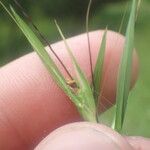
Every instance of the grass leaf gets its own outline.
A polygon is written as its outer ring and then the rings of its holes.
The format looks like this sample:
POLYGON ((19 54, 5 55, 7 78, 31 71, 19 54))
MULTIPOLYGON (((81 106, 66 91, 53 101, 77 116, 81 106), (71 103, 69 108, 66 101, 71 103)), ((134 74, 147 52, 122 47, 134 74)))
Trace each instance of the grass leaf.
POLYGON ((123 24, 124 23, 127 12, 128 7, 128 3, 127 3, 124 11, 123 14, 120 25, 118 33, 121 33, 122 32, 123 24))
POLYGON ((89 2, 86 14, 86 28, 87 38, 88 48, 89 58, 90 68, 92 81, 91 83, 93 87, 94 85, 94 81, 93 68, 92 59, 91 46, 90 42, 89 29, 89 16, 92 3, 92 0, 89 0, 89 2))
POLYGON ((129 95, 130 84, 131 78, 131 73, 132 57, 134 46, 134 34, 135 22, 136 16, 137 4, 137 0, 133 0, 132 5, 132 7, 129 20, 127 29, 126 34, 126 38, 125 43, 124 50, 120 67, 119 74, 117 90, 116 105, 116 113, 115 124, 115 128, 119 133, 122 129, 122 128, 126 111, 128 97, 129 95))
POLYGON ((7 12, 15 22, 23 33, 31 45, 42 61, 45 66, 52 76, 53 78, 57 83, 70 98, 72 100, 79 110, 84 119, 88 121, 92 121, 94 122, 96 121, 95 112, 95 105, 94 100, 90 86, 87 80, 84 76, 71 51, 67 45, 66 40, 65 42, 69 53, 80 78, 79 84, 81 89, 79 90, 75 93, 67 83, 67 82, 59 70, 56 65, 51 58, 45 49, 44 46, 38 38, 30 28, 20 17, 15 11, 11 5, 10 7, 11 11, 10 12, 0 0, 0 3, 7 12))
POLYGON ((29 42, 40 58, 45 66, 52 76, 53 78, 57 83, 71 99, 75 104, 76 105, 79 107, 81 106, 79 99, 72 91, 68 85, 67 85, 66 81, 61 73, 58 69, 57 67, 45 49, 43 45, 34 33, 29 27, 19 16, 14 10, 11 6, 10 6, 12 13, 6 8, 4 4, 0 1, 0 3, 3 7, 8 13, 11 17, 13 19, 24 34, 29 42))
MULTIPOLYGON (((56 26, 63 40, 67 50, 71 58, 73 64, 76 71, 77 77, 77 81, 79 88, 80 91, 77 93, 83 104, 83 106, 86 105, 87 107, 88 108, 84 108, 91 113, 91 121, 96 121, 96 118, 93 116, 96 116, 96 108, 94 99, 92 90, 89 83, 77 62, 68 44, 67 43, 67 42, 59 26, 55 20, 55 22, 56 26)), ((85 114, 86 112, 85 113, 83 112, 86 118, 87 115, 89 114, 85 114)))
POLYGON ((95 100, 96 105, 98 105, 98 100, 100 93, 100 87, 102 78, 102 74, 104 59, 105 52, 106 46, 106 41, 107 29, 106 29, 103 35, 101 44, 98 55, 94 71, 94 85, 93 83, 94 87, 93 86, 94 93, 93 91, 95 100))

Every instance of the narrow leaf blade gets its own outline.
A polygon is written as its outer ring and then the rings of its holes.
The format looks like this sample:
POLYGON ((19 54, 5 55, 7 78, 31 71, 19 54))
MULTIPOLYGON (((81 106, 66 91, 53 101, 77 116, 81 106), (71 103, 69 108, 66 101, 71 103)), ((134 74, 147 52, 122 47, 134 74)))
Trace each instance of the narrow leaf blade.
POLYGON ((96 105, 98 104, 98 100, 100 93, 100 89, 102 77, 102 73, 103 69, 104 58, 106 46, 106 41, 107 29, 106 29, 103 35, 101 44, 98 55, 94 71, 94 85, 93 83, 94 87, 94 93, 93 91, 96 105))
POLYGON ((67 50, 70 56, 75 69, 76 70, 77 78, 78 81, 76 82, 79 84, 80 92, 77 93, 80 98, 82 103, 84 104, 82 105, 87 107, 86 108, 87 112, 85 113, 84 112, 83 112, 86 118, 87 117, 89 121, 90 118, 90 120, 95 122, 96 121, 95 116, 96 118, 96 108, 93 95, 92 90, 89 83, 88 82, 85 76, 77 62, 67 42, 59 26, 55 20, 55 22, 56 26, 63 40, 67 50), (88 115, 88 114, 85 114, 88 113, 89 113, 89 118, 88 115))
POLYGON ((92 82, 91 83, 93 87, 94 81, 93 67, 92 60, 91 46, 90 42, 89 27, 89 16, 92 3, 92 0, 89 0, 89 2, 86 15, 86 27, 87 39, 88 47, 89 59, 90 67, 92 82))
POLYGON ((29 27, 19 16, 11 6, 10 6, 12 13, 8 10, 4 4, 0 1, 0 3, 7 12, 15 22, 21 30, 26 37, 29 42, 40 58, 45 66, 52 76, 53 78, 57 83, 71 99, 75 104, 76 105, 80 107, 80 105, 81 105, 78 97, 74 95, 70 88, 67 84, 63 76, 60 72, 55 64, 45 49, 43 45, 34 33, 29 27))
POLYGON ((130 84, 131 78, 131 71, 132 59, 132 55, 134 47, 134 34, 135 22, 136 16, 137 4, 137 0, 133 0, 132 5, 132 7, 129 20, 127 29, 126 33, 126 37, 124 49, 122 60, 120 67, 119 74, 117 90, 116 105, 116 112, 115 125, 115 129, 120 132, 122 129, 123 124, 126 111, 128 97, 129 95, 130 84))

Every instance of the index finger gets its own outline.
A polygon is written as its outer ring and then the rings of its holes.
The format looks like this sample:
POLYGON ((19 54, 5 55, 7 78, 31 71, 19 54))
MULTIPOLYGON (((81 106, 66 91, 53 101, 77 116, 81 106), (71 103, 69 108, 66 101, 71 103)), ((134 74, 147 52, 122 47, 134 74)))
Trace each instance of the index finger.
MULTIPOLYGON (((5 66, 0 69, 0 137, 0 149, 27 149, 33 147, 37 143, 50 132, 54 129, 64 124, 71 122, 77 121, 81 119, 76 109, 69 99, 60 88, 56 85, 36 54, 32 53, 18 59, 11 63, 5 66)), ((113 103, 115 98, 116 84, 117 76, 117 72, 121 54, 123 49, 124 38, 121 36, 113 32, 108 32, 107 39, 106 57, 104 65, 104 79, 103 94, 105 98, 109 100, 113 103)), ((88 77, 90 76, 90 70, 88 53, 87 46, 87 39, 85 34, 72 38, 67 40, 72 49, 74 54, 82 68, 88 77)), ((99 49, 100 43, 103 33, 103 31, 98 31, 90 33, 90 39, 92 51, 93 61, 95 63, 97 54, 99 49)), ((59 42, 52 45, 56 52, 63 61, 70 72, 73 72, 69 57, 66 51, 63 42, 59 42)), ((136 61, 134 61, 133 77, 135 77, 137 65, 136 61)))

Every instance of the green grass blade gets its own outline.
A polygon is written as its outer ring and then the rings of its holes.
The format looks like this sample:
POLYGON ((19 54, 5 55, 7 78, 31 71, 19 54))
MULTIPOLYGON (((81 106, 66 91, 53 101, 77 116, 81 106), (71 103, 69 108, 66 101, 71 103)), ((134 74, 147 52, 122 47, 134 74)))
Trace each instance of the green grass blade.
POLYGON ((44 64, 55 79, 58 83, 63 89, 67 87, 66 86, 65 80, 62 75, 59 71, 55 64, 50 57, 44 47, 42 43, 41 43, 37 37, 24 21, 18 16, 12 7, 11 8, 12 12, 20 28, 32 46, 39 56, 43 62, 44 64))
POLYGON ((86 28, 87 38, 88 48, 89 58, 90 68, 92 81, 91 83, 93 87, 94 85, 94 81, 93 68, 92 59, 91 46, 90 42, 89 29, 89 16, 92 3, 92 0, 89 0, 89 2, 86 15, 86 28))
MULTIPOLYGON (((94 102, 93 104, 91 100, 90 102, 92 103, 84 103, 83 98, 83 96, 85 101, 86 97, 85 99, 86 95, 87 97, 92 99, 93 98, 89 91, 90 91, 90 85, 87 91, 88 94, 84 93, 86 90, 83 93, 81 89, 79 92, 75 93, 74 92, 66 82, 65 78, 63 76, 45 49, 42 43, 41 42, 30 28, 20 17, 10 5, 11 10, 10 12, 0 0, 0 3, 7 12, 15 22, 24 34, 29 42, 40 58, 45 66, 52 76, 53 78, 57 83, 70 98, 72 100, 79 110, 84 119, 90 121, 95 121, 95 107, 94 102)), ((85 83, 87 82, 83 82, 83 86, 85 83)))
POLYGON ((122 32, 123 24, 124 23, 127 12, 128 7, 128 3, 127 3, 124 11, 123 14, 120 25, 119 30, 118 32, 121 33, 122 32))
POLYGON ((136 19, 137 20, 140 8, 142 1, 143 0, 138 0, 137 8, 136 19))
POLYGON ((81 105, 78 97, 74 95, 70 88, 67 84, 63 76, 60 72, 55 64, 45 49, 43 45, 34 33, 29 27, 17 14, 11 6, 11 8, 12 14, 5 6, 0 0, 0 3, 7 12, 15 22, 24 34, 33 48, 41 59, 43 63, 54 79, 57 83, 71 99, 79 108, 81 105))
POLYGON ((106 46, 106 41, 107 29, 106 29, 103 35, 101 44, 98 55, 94 71, 94 85, 93 83, 94 87, 93 86, 94 93, 93 91, 95 100, 96 105, 98 104, 98 100, 100 92, 100 88, 102 76, 102 72, 103 68, 104 58, 106 46))
MULTIPOLYGON (((67 43, 67 42, 59 26, 55 20, 55 22, 56 26, 63 40, 67 50, 71 58, 73 64, 76 71, 77 77, 77 82, 79 86, 80 92, 77 93, 80 98, 81 102, 82 100, 83 106, 86 105, 87 107, 87 111, 89 111, 89 116, 91 113, 91 117, 90 119, 95 122, 96 121, 95 116, 96 118, 96 108, 95 104, 92 90, 89 83, 77 62, 68 44, 67 43)), ((88 114, 87 114, 83 112, 86 118, 87 116, 88 118, 88 114)))
POLYGON ((13 15, 12 14, 2 2, 0 0, 0 4, 9 15, 17 25, 18 25, 13 15))
POLYGON ((126 37, 124 49, 122 60, 120 67, 119 74, 117 90, 116 105, 116 114, 115 125, 115 129, 120 132, 122 129, 123 124, 126 111, 127 103, 127 98, 128 100, 130 86, 131 74, 132 57, 134 46, 134 34, 135 22, 136 16, 137 4, 137 0, 133 0, 132 5, 132 7, 129 20, 127 29, 126 33, 126 37))

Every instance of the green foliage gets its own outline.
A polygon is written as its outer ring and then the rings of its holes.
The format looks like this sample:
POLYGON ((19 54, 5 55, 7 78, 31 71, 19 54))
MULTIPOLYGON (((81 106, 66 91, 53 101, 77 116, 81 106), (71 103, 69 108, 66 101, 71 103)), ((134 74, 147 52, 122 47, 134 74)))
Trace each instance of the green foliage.
POLYGON ((101 91, 100 93, 100 88, 102 77, 103 66, 104 58, 105 54, 106 42, 107 29, 106 29, 102 38, 102 40, 98 56, 94 71, 94 87, 93 92, 94 90, 94 96, 96 103, 96 105, 99 105, 100 103, 100 98, 99 100, 100 96, 101 91))
POLYGON ((78 91, 72 91, 72 90, 69 86, 57 67, 51 58, 48 54, 43 45, 34 33, 29 27, 19 16, 14 10, 10 5, 11 13, 0 0, 0 3, 11 17, 15 22, 21 30, 26 37, 29 42, 32 46, 33 48, 41 59, 43 63, 52 76, 53 78, 57 83, 70 98, 72 100, 79 110, 84 119, 89 121, 96 122, 96 109, 95 105, 92 91, 88 82, 81 70, 74 57, 62 33, 58 25, 56 24, 57 27, 60 34, 63 39, 69 54, 71 58, 77 72, 78 79, 77 84, 79 87, 78 91))
POLYGON ((131 71, 132 61, 132 57, 134 46, 134 32, 136 16, 137 4, 137 0, 133 0, 133 2, 130 17, 126 33, 126 37, 123 55, 122 58, 119 73, 119 75, 117 89, 116 106, 116 116, 115 125, 115 129, 120 132, 122 128, 126 111, 127 103, 129 94, 131 79, 131 71))
MULTIPOLYGON (((19 16, 10 5, 11 13, 0 0, 0 3, 10 16, 15 22, 26 37, 29 42, 37 53, 41 59, 43 63, 57 83, 70 98, 74 103, 77 107, 84 119, 89 121, 96 122, 97 117, 96 110, 98 104, 99 106, 98 100, 99 96, 100 86, 101 79, 103 66, 106 42, 106 37, 107 29, 105 32, 103 37, 99 54, 97 59, 96 66, 94 72, 93 87, 90 87, 90 85, 72 53, 72 52, 61 30, 56 21, 55 22, 57 28, 63 40, 67 50, 69 54, 75 69, 77 78, 75 83, 76 85, 77 91, 72 91, 72 90, 67 83, 65 79, 45 49, 44 46, 30 28, 19 16), (92 92, 92 88, 93 88, 95 92, 92 92)), ((122 128, 123 123, 126 110, 128 96, 129 94, 130 83, 131 71, 132 57, 132 53, 134 46, 134 28, 136 16, 137 6, 136 0, 133 0, 133 3, 129 21, 126 34, 126 39, 124 51, 120 68, 119 75, 117 90, 116 111, 115 129, 120 132, 122 128)), ((89 14, 91 3, 90 1, 87 12, 86 23, 87 34, 89 39, 88 30, 88 22, 89 14)), ((92 73, 93 75, 93 71, 91 69, 92 73)), ((90 53, 90 46, 89 51, 90 53)), ((92 67, 92 62, 91 65, 92 67)))
MULTIPOLYGON (((146 120, 148 118, 148 114, 146 119, 145 113, 148 112, 148 108, 149 104, 147 100, 149 96, 147 93, 146 96, 138 93, 146 93, 147 91, 147 87, 149 87, 148 82, 149 84, 149 79, 148 75, 142 75, 141 77, 140 84, 138 81, 138 87, 136 91, 135 89, 132 95, 133 95, 134 102, 130 102, 131 106, 129 107, 129 111, 130 113, 127 112, 128 115, 127 116, 128 127, 125 128, 128 129, 129 133, 140 133, 140 135, 148 134, 149 133, 145 130, 148 129, 149 129, 149 125, 148 121, 146 120), (143 120, 142 123, 143 122, 147 121, 147 123, 142 124, 140 132, 137 131, 139 131, 137 127, 136 129, 135 126, 138 122, 140 120, 143 120), (134 109, 132 109, 136 106, 138 109, 140 114, 139 115, 139 116, 135 115, 134 109), (134 129, 132 126, 131 119, 133 123, 134 122, 134 129), (140 100, 140 106, 137 106, 139 105, 135 102, 139 102, 140 100), (147 83, 144 85, 143 86, 143 81, 147 83), (145 108, 144 110, 141 108, 145 108), (143 118, 145 117, 144 121, 143 118), (138 100, 138 101, 135 100, 139 99, 138 100), (131 118, 129 117, 132 116, 131 118), (144 128, 147 127, 146 129, 144 128)), ((127 67, 129 71, 129 72, 125 71, 124 73, 125 73, 123 83, 120 84, 118 83, 119 86, 123 88, 117 90, 119 91, 117 92, 121 91, 122 95, 123 96, 120 96, 124 102, 120 102, 118 103, 119 107, 117 111, 121 113, 118 114, 118 122, 116 117, 116 128, 119 132, 121 130, 126 110, 127 100, 126 102, 129 93, 129 89, 130 79, 128 78, 129 76, 128 72, 129 73, 131 73, 130 68, 131 67, 127 67), (125 80, 129 80, 128 81, 126 85, 127 86, 123 86, 125 82, 125 80), (125 76, 128 76, 126 79, 125 76), (125 72, 126 72, 128 73, 126 74, 125 72), (122 94, 124 93, 126 93, 126 94, 122 94)), ((138 42, 136 42, 139 48, 141 45, 141 50, 143 47, 146 53, 146 47, 145 45, 147 44, 139 44, 142 38, 141 37, 141 36, 145 38, 145 34, 143 34, 148 32, 140 32, 141 30, 139 29, 137 35, 140 35, 137 39, 138 42)), ((149 59, 144 54, 140 53, 140 57, 144 59, 142 59, 143 73, 145 69, 144 69, 149 63, 148 61, 144 61, 149 59), (147 59, 144 58, 146 57, 147 59)), ((107 8, 105 9, 109 12, 110 11, 111 16, 110 20, 106 20, 112 22, 113 22, 112 17, 114 20, 113 15, 116 16, 121 13, 118 12, 117 15, 115 13, 113 14, 111 9, 107 10, 107 8)), ((131 28, 130 29, 128 28, 129 31, 128 31, 126 35, 126 39, 129 35, 130 34, 133 34, 133 31, 129 32, 131 28)), ((127 43, 131 43, 127 46, 131 46, 129 49, 131 49, 133 42, 132 44, 131 42, 133 41, 126 40, 126 42, 127 43)), ((102 17, 104 23, 106 19, 106 17, 109 14, 105 13, 106 15, 102 17)), ((140 28, 141 25, 143 26, 143 19, 141 24, 140 23, 138 27, 140 28)), ((145 8, 147 8, 144 12, 149 9, 147 4, 145 8)), ((128 55, 130 59, 131 61, 131 55, 128 55)), ((66 82, 64 78, 64 83, 66 86, 66 82)), ((99 16, 97 20, 101 20, 99 16)), ((77 83, 80 81, 76 80, 76 84, 77 83)), ((102 24, 102 26, 107 26, 104 24, 102 24)), ((130 66, 130 62, 131 62, 130 60, 128 66, 130 66)), ((114 26, 116 26, 116 23, 114 23, 114 26)), ((147 15, 145 12, 145 16, 143 18, 147 15)), ((147 68, 146 72, 148 70, 148 66, 147 68)), ((120 8, 119 5, 117 8, 120 8)), ((116 7, 115 6, 115 11, 116 11, 116 7)), ((148 18, 146 21, 148 22, 148 18)), ((82 106, 84 105, 80 105, 80 107, 82 106)), ((117 10, 121 10, 119 9, 117 9, 117 10)), ((126 59, 127 61, 127 56, 126 59)))
MULTIPOLYGON (((89 83, 81 69, 72 53, 72 52, 66 41, 66 40, 60 28, 57 23, 58 22, 55 22, 58 30, 65 44, 67 50, 69 54, 75 69, 77 78, 77 82, 76 82, 79 87, 79 92, 77 92, 77 94, 81 100, 83 108, 83 109, 87 110, 86 109, 90 110, 93 115, 93 118, 91 118, 95 123, 96 121, 96 108, 95 104, 92 90, 89 83), (88 106, 84 108, 84 105, 88 106)), ((87 114, 87 112, 85 112, 85 114, 83 110, 82 110, 83 112, 85 117, 83 118, 85 118, 89 115, 91 114, 87 114)))
MULTIPOLYGON (((76 71, 77 77, 75 84, 76 84, 77 91, 72 91, 72 90, 69 86, 53 61, 46 51, 43 45, 34 33, 29 27, 19 16, 10 5, 11 13, 5 6, 1 1, 0 3, 15 22, 24 34, 33 48, 37 53, 41 59, 43 63, 48 70, 52 76, 53 78, 57 83, 71 99, 75 104, 80 112, 84 119, 89 121, 96 122, 97 117, 96 110, 96 104, 94 98, 93 92, 88 81, 85 76, 72 53, 60 28, 56 21, 55 23, 60 34, 62 38, 70 56, 76 71)), ((104 35, 105 40, 102 41, 101 53, 105 53, 104 52, 106 41, 106 32, 104 35)), ((102 70, 102 68, 99 73, 98 71, 98 67, 97 65, 95 71, 96 70, 94 75, 96 80, 100 82, 100 78, 97 77, 98 73, 99 75, 102 70)), ((103 61, 104 55, 101 57, 98 57, 98 65, 102 65, 103 61)), ((98 90, 99 86, 98 87, 96 83, 96 87, 92 87, 97 90, 98 90)), ((88 13, 89 15, 90 3, 89 5, 88 13)), ((88 15, 87 15, 87 21, 88 19, 88 15)), ((88 20, 87 23, 88 25, 88 20)))

